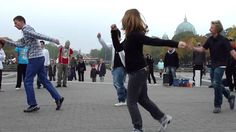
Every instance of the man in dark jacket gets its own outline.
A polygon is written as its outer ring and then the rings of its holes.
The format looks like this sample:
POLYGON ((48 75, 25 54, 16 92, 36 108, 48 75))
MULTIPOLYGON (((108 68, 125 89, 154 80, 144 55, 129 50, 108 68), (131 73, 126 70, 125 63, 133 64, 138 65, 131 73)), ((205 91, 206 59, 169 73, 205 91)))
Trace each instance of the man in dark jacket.
POLYGON ((168 75, 169 73, 169 85, 171 86, 173 84, 173 80, 176 79, 176 70, 179 66, 179 60, 178 55, 175 49, 176 48, 168 48, 168 50, 166 54, 165 53, 164 64, 165 70, 168 75))
POLYGON ((155 80, 153 65, 154 61, 152 57, 150 56, 152 55, 146 54, 146 60, 148 67, 148 75, 149 73, 148 78, 148 82, 151 83, 151 76, 155 85, 156 83, 156 78, 155 80))
MULTIPOLYGON (((233 57, 230 57, 228 60, 228 62, 226 68, 225 75, 226 73, 226 79, 229 86, 229 88, 231 92, 235 90, 234 89, 236 90, 236 60, 233 59, 233 57), (233 77, 234 81, 232 81, 232 77, 233 77)), ((233 47, 234 50, 236 50, 236 47, 233 46, 234 41, 232 40, 234 39, 229 39, 230 42, 232 47, 233 47)))
POLYGON ((84 62, 83 58, 79 58, 78 64, 76 70, 77 68, 79 79, 78 81, 82 81, 83 83, 84 79, 84 73, 86 70, 86 66, 84 62))
MULTIPOLYGON (((201 52, 193 51, 193 81, 195 81, 195 72, 196 70, 200 70, 200 85, 202 84, 202 80, 203 70, 206 63, 206 57, 205 52, 201 52)), ((198 42, 197 47, 199 47, 202 45, 199 43, 198 42)))

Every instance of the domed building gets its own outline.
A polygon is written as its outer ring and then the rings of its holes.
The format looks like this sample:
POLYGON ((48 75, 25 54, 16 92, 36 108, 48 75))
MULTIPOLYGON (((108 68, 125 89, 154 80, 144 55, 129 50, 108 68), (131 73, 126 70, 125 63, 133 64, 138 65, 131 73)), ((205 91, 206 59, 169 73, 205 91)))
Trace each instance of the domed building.
POLYGON ((167 34, 165 34, 167 33, 163 34, 162 39, 167 40, 169 40, 169 38, 167 34))
POLYGON ((187 17, 185 15, 184 22, 180 23, 176 29, 175 34, 176 35, 180 33, 187 32, 191 32, 195 35, 196 35, 196 31, 194 26, 190 23, 187 21, 187 17))

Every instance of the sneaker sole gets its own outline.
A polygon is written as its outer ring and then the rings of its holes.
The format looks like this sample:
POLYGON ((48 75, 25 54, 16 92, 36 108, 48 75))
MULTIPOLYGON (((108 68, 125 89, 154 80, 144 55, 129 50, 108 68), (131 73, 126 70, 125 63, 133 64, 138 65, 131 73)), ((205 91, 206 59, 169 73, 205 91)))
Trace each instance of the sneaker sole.
MULTIPOLYGON (((162 125, 158 132, 166 132, 168 125, 167 125, 164 131, 164 127, 163 129, 162 125)), ((169 120, 167 123, 168 124, 170 124, 173 118, 172 116, 166 115, 169 117, 166 117, 170 119, 169 120)))
POLYGON ((38 107, 34 108, 34 109, 30 111, 24 111, 26 110, 22 111, 25 113, 30 113, 35 112, 41 109, 39 108, 41 107, 38 107))

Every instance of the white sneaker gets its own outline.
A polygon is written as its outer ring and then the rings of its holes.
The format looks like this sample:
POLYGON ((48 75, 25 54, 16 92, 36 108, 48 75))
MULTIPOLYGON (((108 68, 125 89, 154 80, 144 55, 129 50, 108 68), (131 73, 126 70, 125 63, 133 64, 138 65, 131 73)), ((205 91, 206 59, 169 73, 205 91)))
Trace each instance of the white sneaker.
POLYGON ((17 86, 16 90, 20 90, 19 86, 18 88, 17 86))
POLYGON ((165 115, 160 121, 161 125, 159 131, 160 132, 166 132, 167 127, 170 122, 172 119, 173 118, 169 115, 165 115))
POLYGON ((125 102, 118 102, 120 103, 116 103, 115 106, 119 107, 120 106, 124 106, 128 104, 125 102))

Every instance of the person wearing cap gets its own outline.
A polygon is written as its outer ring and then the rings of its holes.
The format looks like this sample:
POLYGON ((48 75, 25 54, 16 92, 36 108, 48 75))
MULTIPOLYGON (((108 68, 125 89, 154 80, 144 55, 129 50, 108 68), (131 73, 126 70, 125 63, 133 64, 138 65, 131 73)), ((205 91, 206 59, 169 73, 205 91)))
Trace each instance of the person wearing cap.
POLYGON ((23 36, 23 38, 22 38, 17 41, 13 41, 9 39, 5 38, 0 38, 0 41, 2 41, 6 44, 7 44, 18 47, 23 47, 27 46, 28 48, 28 58, 29 62, 27 66, 26 72, 26 76, 24 82, 26 95, 27 97, 27 102, 29 106, 28 108, 23 111, 26 112, 34 112, 39 110, 40 108, 37 103, 33 86, 34 78, 37 74, 38 75, 43 84, 51 95, 54 100, 55 100, 56 106, 56 110, 60 110, 63 102, 65 98, 61 96, 52 84, 48 79, 45 72, 44 67, 44 63, 45 59, 43 55, 43 52, 38 40, 39 39, 52 42, 59 44, 59 40, 57 39, 51 38, 39 33, 35 32, 34 28, 29 25, 26 24, 26 19, 22 16, 16 16, 13 20, 16 28, 19 30, 22 30, 23 36))
POLYGON ((6 56, 4 50, 3 51, 4 43, 3 41, 0 41, 0 92, 3 92, 1 85, 2 83, 2 74, 3 66, 2 62, 4 62, 6 56))
POLYGON ((57 86, 55 87, 62 87, 60 86, 67 87, 67 83, 69 62, 70 61, 73 54, 73 50, 70 47, 70 42, 68 39, 65 43, 64 47, 59 48, 58 66, 57 82, 57 86), (63 85, 61 84, 61 80, 63 80, 63 85))
POLYGON ((230 43, 227 38, 226 38, 220 34, 223 30, 223 26, 219 20, 215 20, 217 21, 212 21, 211 24, 210 31, 212 35, 208 38, 204 45, 199 47, 193 47, 193 50, 200 52, 203 52, 208 49, 210 50, 211 65, 211 69, 210 73, 213 84, 214 92, 214 106, 213 113, 220 113, 221 111, 221 106, 223 102, 223 95, 227 98, 230 106, 230 110, 234 110, 235 96, 230 94, 230 91, 226 89, 225 88, 222 84, 222 79, 230 54, 235 60, 236 58, 236 54, 235 50, 231 47, 230 43))

